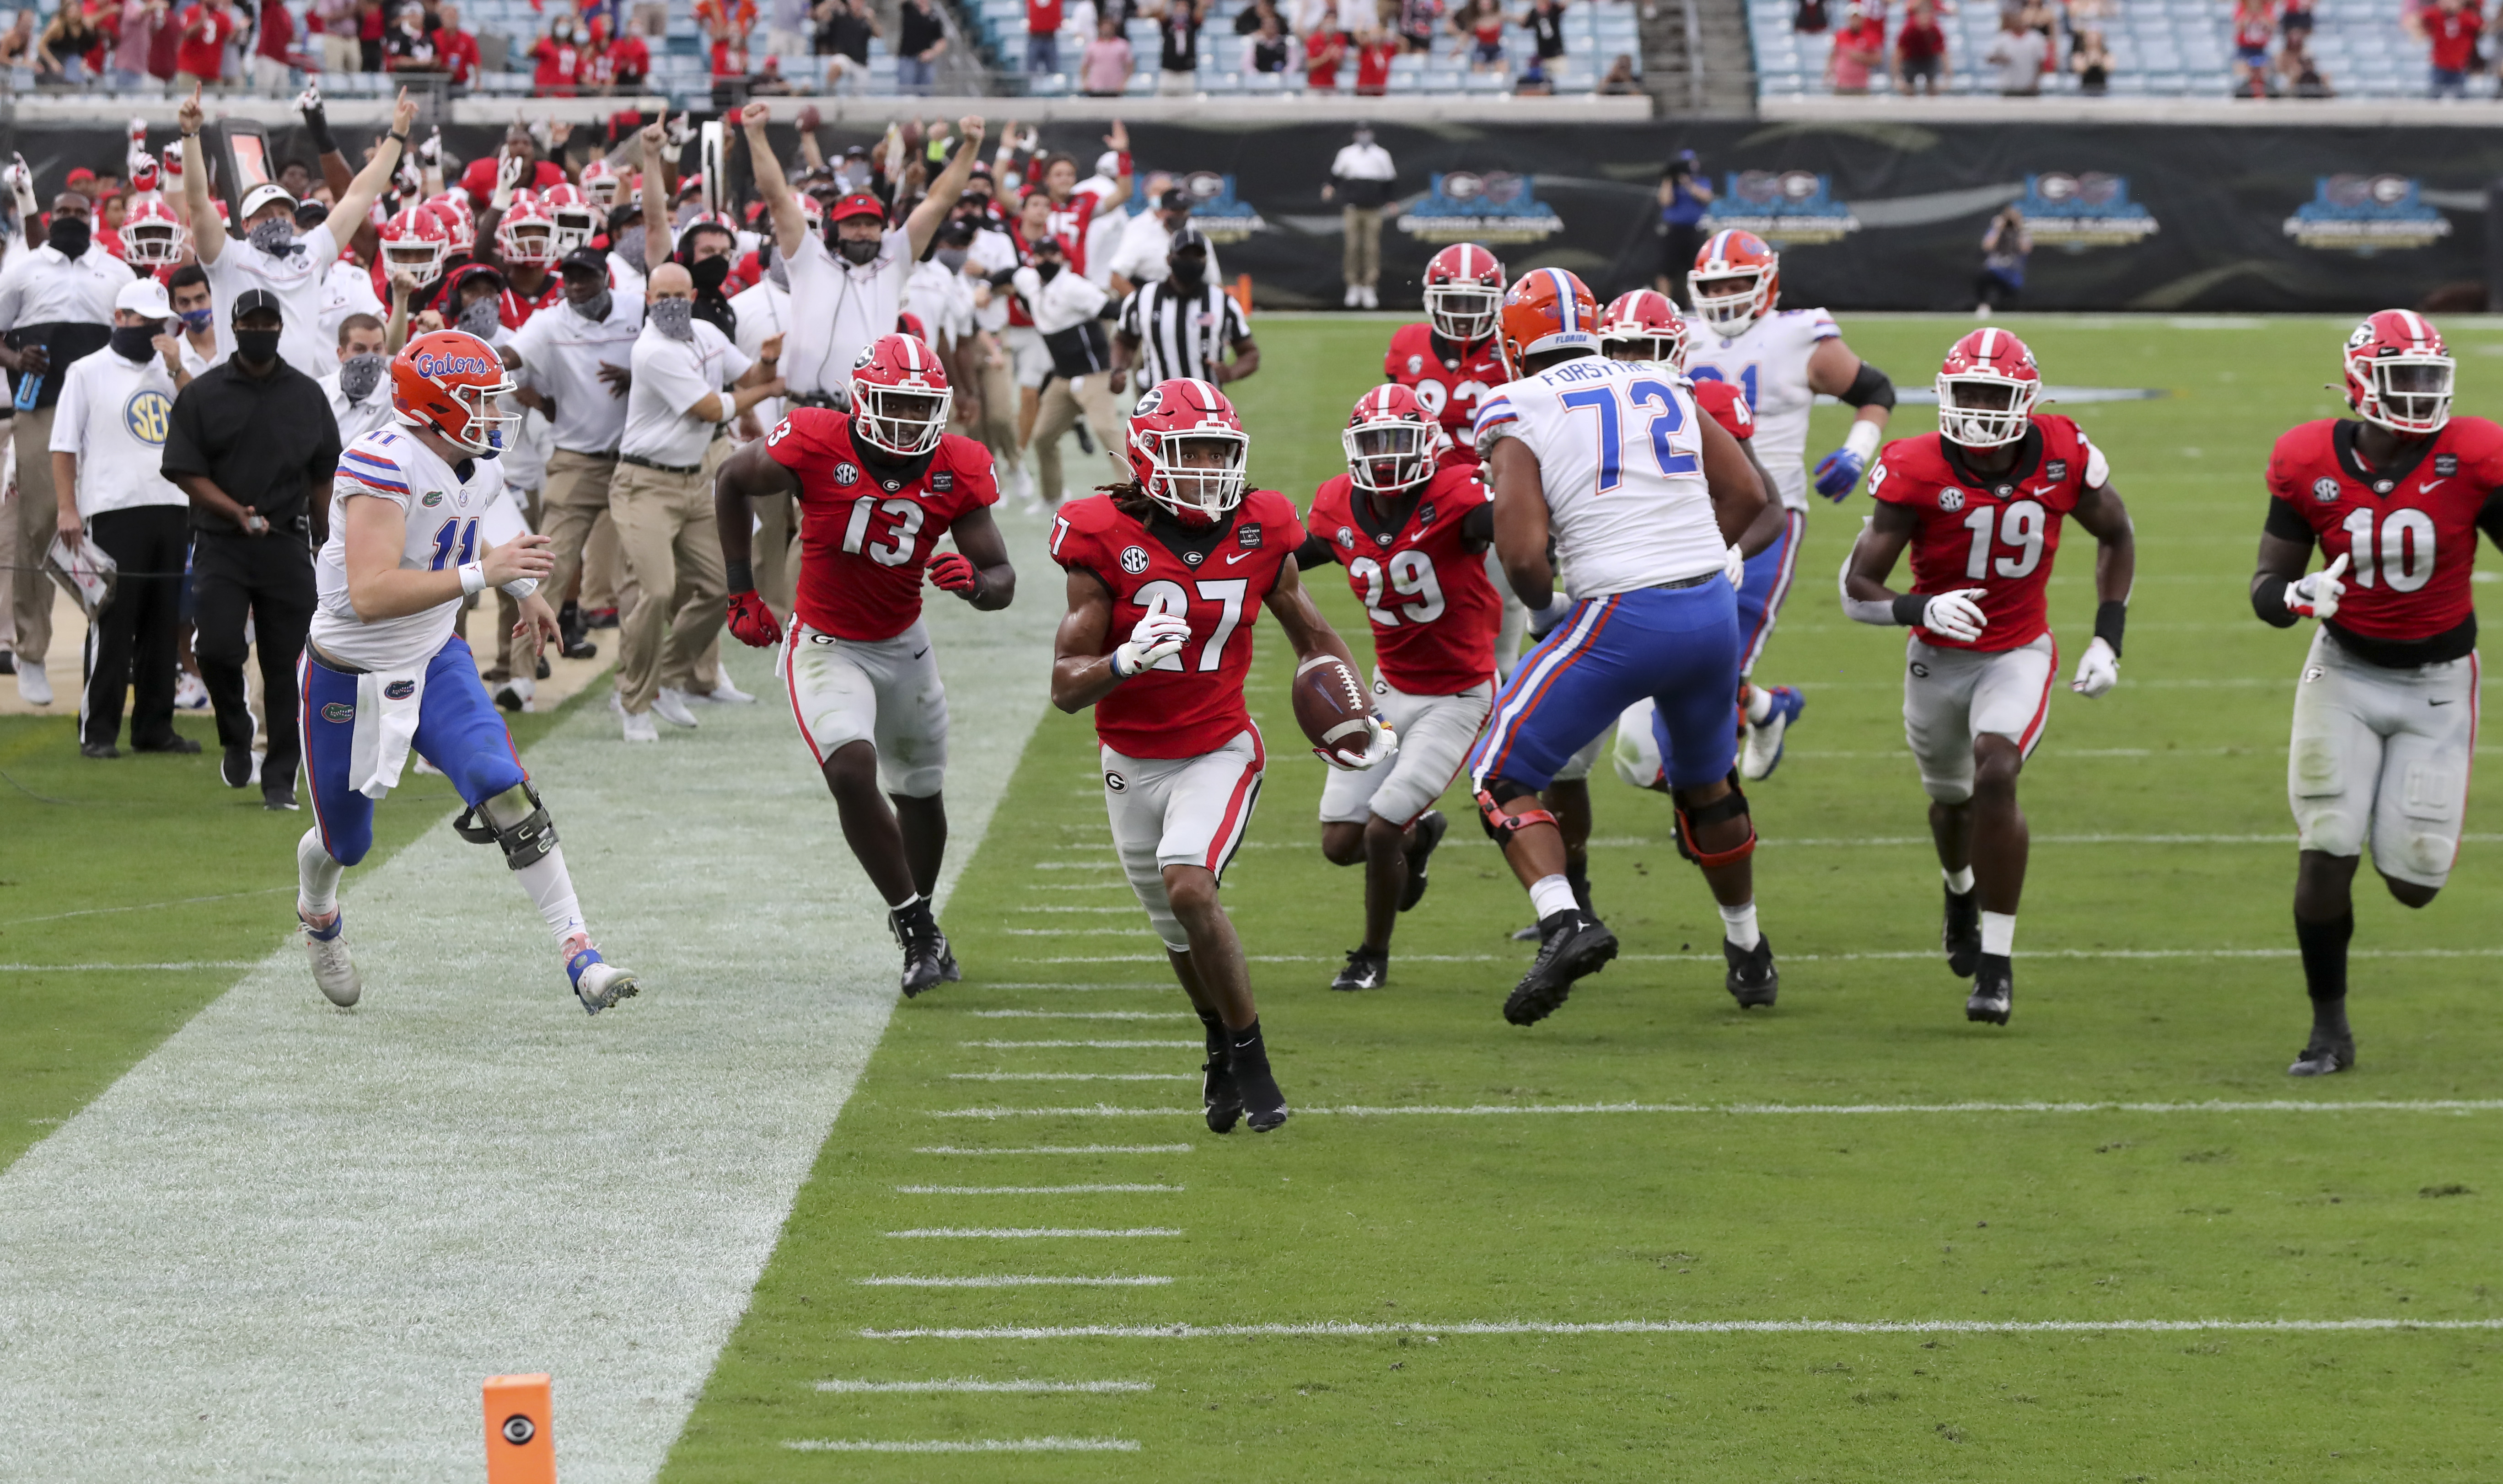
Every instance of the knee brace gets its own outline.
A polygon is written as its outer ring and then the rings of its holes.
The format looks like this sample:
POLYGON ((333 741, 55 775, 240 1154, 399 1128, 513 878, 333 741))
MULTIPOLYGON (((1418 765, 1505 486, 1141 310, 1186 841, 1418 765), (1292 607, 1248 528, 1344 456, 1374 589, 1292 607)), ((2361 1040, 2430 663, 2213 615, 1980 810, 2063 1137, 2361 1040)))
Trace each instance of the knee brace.
POLYGON ((1730 793, 1722 798, 1692 812, 1673 806, 1677 848, 1683 857, 1706 870, 1732 864, 1747 860, 1756 848, 1757 836, 1753 829, 1748 801, 1732 777, 1730 786, 1730 793), (1737 845, 1723 851, 1705 851, 1694 842, 1696 826, 1717 824, 1734 818, 1749 819, 1748 836, 1737 845))
MULTIPOLYGON (((1521 787, 1499 777, 1488 780, 1488 786, 1479 790, 1475 795, 1482 826, 1491 839, 1503 846, 1522 828, 1538 824, 1557 825, 1555 815, 1539 806, 1511 812, 1496 801, 1492 790, 1496 788, 1516 789, 1521 787)), ((1524 791, 1534 799, 1535 791, 1524 791)))
POLYGON ((519 871, 538 862, 555 850, 560 841, 549 815, 535 791, 526 782, 519 786, 532 808, 524 819, 509 826, 497 826, 485 812, 484 805, 470 807, 456 818, 452 826, 461 837, 472 843, 501 845, 509 869, 519 871))

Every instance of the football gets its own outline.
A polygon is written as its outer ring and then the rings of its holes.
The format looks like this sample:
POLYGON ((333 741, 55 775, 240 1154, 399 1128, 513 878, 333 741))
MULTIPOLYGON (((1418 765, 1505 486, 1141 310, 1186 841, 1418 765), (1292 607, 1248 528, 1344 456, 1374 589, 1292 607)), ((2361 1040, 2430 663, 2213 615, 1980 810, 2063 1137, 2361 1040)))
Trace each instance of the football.
POLYGON ((1334 656, 1320 655, 1305 659, 1297 668, 1291 690, 1295 718, 1309 740, 1318 749, 1352 764, 1363 757, 1369 732, 1364 723, 1370 709, 1363 684, 1354 667, 1334 656))

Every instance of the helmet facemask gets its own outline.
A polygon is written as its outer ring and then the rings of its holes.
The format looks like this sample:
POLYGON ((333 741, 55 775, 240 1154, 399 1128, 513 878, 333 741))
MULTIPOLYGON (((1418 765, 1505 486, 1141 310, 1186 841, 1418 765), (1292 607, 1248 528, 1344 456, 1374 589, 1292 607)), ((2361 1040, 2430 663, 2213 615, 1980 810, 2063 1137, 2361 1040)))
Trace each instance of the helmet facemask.
POLYGON ((2040 392, 2040 384, 1988 373, 1942 373, 1936 378, 1940 434, 1944 439, 1967 449, 1983 450, 2004 447, 2023 440, 2030 427, 2030 414, 2040 392))
POLYGON ((1623 332, 1603 334, 1601 346, 1603 355, 1610 360, 1657 364, 1675 370, 1683 368, 1680 342, 1673 337, 1623 332))
POLYGON ((554 263, 562 255, 557 246, 557 229, 554 222, 543 217, 533 217, 525 219, 510 221, 499 233, 504 255, 511 263, 544 265, 554 263))
POLYGON ((952 389, 922 387, 887 387, 856 378, 853 387, 854 426, 863 440, 881 451, 899 457, 915 457, 937 449, 949 422, 952 389))
POLYGON ((1423 422, 1403 419, 1389 419, 1348 426, 1341 433, 1353 488, 1371 493, 1389 495, 1399 494, 1430 479, 1435 465, 1437 429, 1423 422))
POLYGON ((439 275, 446 253, 446 245, 442 241, 413 238, 400 241, 384 241, 382 251, 387 271, 393 273, 405 272, 421 285, 430 282, 439 275))
POLYGON ((174 223, 151 219, 126 222, 120 230, 125 260, 135 266, 154 267, 170 265, 180 261, 184 249, 182 228, 174 223))
POLYGON ((1503 294, 1502 287, 1471 283, 1428 285, 1423 289, 1424 309, 1434 331, 1446 340, 1457 344, 1472 344, 1494 332, 1503 294))
POLYGON ((1697 269, 1688 274, 1690 297, 1697 317, 1724 337, 1734 337, 1748 329, 1769 311, 1766 287, 1772 270, 1758 265, 1735 265, 1708 273, 1697 269))
POLYGON ((1185 526, 1204 527, 1215 523, 1239 504, 1247 487, 1249 436, 1237 430, 1208 426, 1135 435, 1153 471, 1145 492, 1185 526))
POLYGON ((2453 392, 2455 363, 2450 355, 2429 352, 2406 352, 2359 361, 2354 370, 2360 373, 2363 392, 2353 398, 2355 410, 2362 419, 2396 433, 2417 437, 2437 432, 2448 423, 2453 392))

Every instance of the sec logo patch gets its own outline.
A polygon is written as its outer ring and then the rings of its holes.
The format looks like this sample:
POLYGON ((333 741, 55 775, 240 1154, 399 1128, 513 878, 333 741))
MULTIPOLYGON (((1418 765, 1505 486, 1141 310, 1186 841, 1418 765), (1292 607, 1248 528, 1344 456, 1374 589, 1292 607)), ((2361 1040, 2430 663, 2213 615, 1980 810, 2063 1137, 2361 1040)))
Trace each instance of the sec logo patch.
POLYGON ((152 446, 161 447, 165 441, 172 402, 163 392, 152 388, 142 388, 128 399, 122 412, 125 427, 135 439, 152 446))
POLYGON ((1965 497, 1961 489, 1950 487, 1940 489, 1937 496, 1938 507, 1945 512, 1952 513, 1962 509, 1965 497))
POLYGON ((2313 483, 2312 491, 2315 500, 2324 503, 2331 503, 2340 499, 2341 488, 2339 482, 2334 478, 2327 476, 2321 476, 2313 483))
POLYGON ((1149 565, 1149 556, 1143 547, 1133 545, 1124 549, 1119 557, 1119 564, 1124 572, 1134 576, 1143 573, 1149 565))
POLYGON ((1407 360, 1407 371, 1409 375, 1415 376, 1421 373, 1423 367, 1423 356, 1412 354, 1407 360))
POLYGON ((2067 462, 2064 458, 2045 461, 2041 476, 2048 481, 2060 481, 2067 477, 2067 462))
POLYGON ((838 486, 848 487, 856 483, 860 477, 860 471, 853 463, 841 462, 836 466, 833 476, 838 486))

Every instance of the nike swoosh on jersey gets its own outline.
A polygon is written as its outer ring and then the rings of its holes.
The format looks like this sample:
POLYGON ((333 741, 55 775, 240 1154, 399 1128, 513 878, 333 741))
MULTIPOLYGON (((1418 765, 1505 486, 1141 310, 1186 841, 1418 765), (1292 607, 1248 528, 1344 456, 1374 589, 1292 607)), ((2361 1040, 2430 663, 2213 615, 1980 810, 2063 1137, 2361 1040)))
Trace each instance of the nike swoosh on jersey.
POLYGON ((2419 495, 2429 493, 2442 483, 2446 483, 2447 479, 2437 479, 2421 484, 2418 488, 2419 495))
POLYGON ((2439 706, 2452 703, 2452 698, 2429 698, 2429 706, 2439 706))
POLYGON ((1231 565, 1255 554, 1249 552, 1238 552, 1227 556, 1224 559, 1226 565, 1231 565))
POLYGON ((2039 499, 2044 497, 2058 488, 2057 483, 2045 485, 2029 491, 2032 497, 2039 499))

